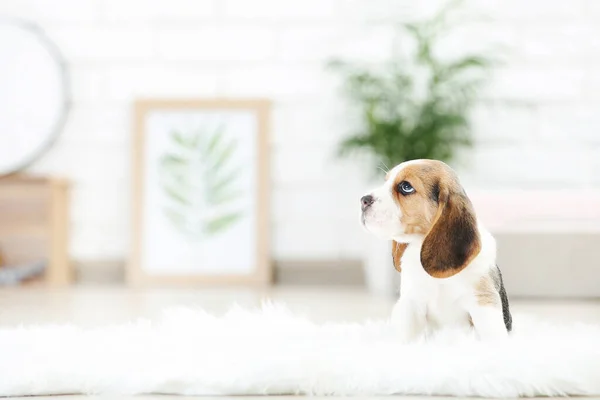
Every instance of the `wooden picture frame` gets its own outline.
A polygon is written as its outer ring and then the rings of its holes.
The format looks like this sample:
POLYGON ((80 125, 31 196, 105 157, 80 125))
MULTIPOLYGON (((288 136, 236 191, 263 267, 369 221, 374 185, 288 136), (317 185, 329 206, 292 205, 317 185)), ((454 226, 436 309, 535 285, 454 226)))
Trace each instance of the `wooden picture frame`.
MULTIPOLYGON (((135 112, 133 146, 133 203, 132 248, 127 270, 127 282, 134 285, 189 285, 202 284, 225 285, 229 284, 246 285, 258 285, 271 283, 272 273, 269 257, 268 228, 269 224, 268 215, 268 156, 267 135, 270 105, 269 101, 261 99, 238 100, 226 99, 206 99, 160 100, 145 99, 135 102, 135 112), (251 163, 244 163, 241 170, 238 165, 236 171, 250 171, 245 179, 251 181, 254 188, 252 196, 248 195, 243 200, 252 205, 253 217, 247 216, 254 222, 252 226, 254 249, 253 252, 243 240, 225 240, 222 225, 235 226, 236 222, 228 223, 236 215, 243 215, 237 225, 246 224, 243 213, 236 214, 230 213, 223 217, 215 217, 197 229, 194 222, 207 220, 198 218, 192 213, 203 207, 187 207, 187 203, 181 203, 184 210, 191 210, 191 216, 183 221, 180 214, 172 216, 165 209, 162 217, 153 217, 152 220, 166 220, 171 216, 171 228, 158 230, 157 234, 149 230, 151 223, 147 223, 145 216, 155 214, 146 203, 149 190, 157 183, 148 183, 146 178, 152 174, 148 172, 148 165, 151 161, 148 153, 153 148, 151 135, 155 133, 161 136, 167 135, 175 146, 192 146, 193 152, 184 154, 195 154, 197 148, 209 151, 226 146, 221 144, 227 142, 228 138, 220 139, 220 136, 231 135, 231 142, 236 140, 229 131, 239 132, 250 127, 238 121, 254 121, 255 146, 249 142, 244 146, 237 146, 243 135, 237 138, 238 142, 230 144, 237 150, 229 151, 229 147, 220 153, 218 160, 210 165, 217 165, 226 155, 242 153, 252 146, 255 150, 254 168, 251 163), (172 232, 178 226, 180 231, 203 237, 214 231, 218 226, 220 238, 208 237, 204 242, 200 239, 198 246, 205 246, 208 252, 228 242, 228 249, 221 252, 224 258, 237 256, 238 245, 242 245, 249 254, 254 253, 253 260, 247 261, 253 266, 243 273, 221 271, 218 266, 208 266, 209 272, 205 270, 190 272, 156 273, 159 257, 152 257, 153 267, 149 266, 144 253, 148 247, 154 253, 156 246, 151 246, 144 241, 154 240, 151 235, 167 235, 166 231, 172 232), (167 129, 152 128, 165 122, 180 123, 175 119, 177 115, 185 117, 188 125, 199 126, 199 131, 186 138, 184 133, 179 133, 174 130, 169 133, 161 133, 167 129), (208 139, 204 138, 203 127, 219 119, 225 128, 209 128, 208 139), (226 118, 231 118, 234 129, 227 128, 226 118), (211 247, 206 244, 212 240, 220 245, 211 247), (150 273, 151 267, 156 270, 150 273)), ((171 160, 174 167, 179 169, 181 160, 168 154, 161 157, 157 163, 171 168, 171 160)), ((166 189, 164 197, 179 206, 180 196, 169 197, 170 191, 166 189)), ((187 242, 189 237, 185 235, 185 250, 195 251, 194 245, 187 242)), ((205 181, 210 181, 213 174, 204 174, 205 181)), ((190 164, 181 164, 186 166, 185 171, 197 171, 197 169, 186 167, 190 164)), ((210 153, 203 153, 204 160, 210 160, 210 153)), ((181 175, 173 175, 178 177, 173 182, 182 182, 181 175)), ((196 182, 188 176, 183 180, 196 182)), ((168 266, 163 268, 178 268, 178 265, 168 266)), ((204 189, 204 193, 211 193, 215 191, 204 189)), ((242 228, 229 228, 230 231, 236 229, 241 232, 242 228)), ((180 256, 176 249, 173 255, 180 256)), ((221 183, 229 180, 223 178, 221 183)), ((210 195, 202 194, 201 197, 210 195)))

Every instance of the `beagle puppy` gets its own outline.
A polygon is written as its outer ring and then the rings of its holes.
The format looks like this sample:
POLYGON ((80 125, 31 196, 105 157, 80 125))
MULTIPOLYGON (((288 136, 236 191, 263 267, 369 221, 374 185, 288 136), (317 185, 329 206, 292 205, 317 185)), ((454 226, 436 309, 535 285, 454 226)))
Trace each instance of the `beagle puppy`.
POLYGON ((361 198, 361 222, 368 231, 382 238, 392 241, 392 255, 395 268, 401 273, 400 297, 393 309, 391 320, 404 342, 413 340, 423 334, 444 326, 472 326, 481 339, 504 337, 512 330, 512 322, 507 296, 500 271, 496 264, 496 246, 494 238, 478 221, 471 203, 453 170, 443 162, 423 159, 405 162, 389 170, 384 184, 361 198))

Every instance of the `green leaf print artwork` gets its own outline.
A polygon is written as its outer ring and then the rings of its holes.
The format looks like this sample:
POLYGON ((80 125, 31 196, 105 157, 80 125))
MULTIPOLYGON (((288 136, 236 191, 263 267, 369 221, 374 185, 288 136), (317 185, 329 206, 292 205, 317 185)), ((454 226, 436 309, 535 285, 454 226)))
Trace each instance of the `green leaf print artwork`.
POLYGON ((242 168, 234 164, 234 155, 237 148, 237 142, 226 137, 224 127, 222 126, 209 133, 203 130, 185 133, 176 130, 169 133, 171 148, 160 158, 158 167, 160 186, 167 200, 163 212, 172 225, 182 234, 190 238, 211 237, 224 232, 238 222, 244 214, 235 203, 245 194, 239 187, 239 178, 242 168))

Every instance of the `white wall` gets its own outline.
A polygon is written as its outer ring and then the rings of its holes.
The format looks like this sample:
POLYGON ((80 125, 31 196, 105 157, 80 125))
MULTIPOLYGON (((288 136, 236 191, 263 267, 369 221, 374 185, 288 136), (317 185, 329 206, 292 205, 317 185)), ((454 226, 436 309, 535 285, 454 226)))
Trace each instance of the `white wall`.
MULTIPOLYGON (((272 180, 272 242, 275 259, 327 259, 359 257, 363 234, 356 221, 358 196, 364 188, 360 162, 341 162, 334 157, 335 144, 352 126, 337 97, 334 77, 322 69, 326 60, 333 55, 378 60, 386 58, 392 42, 392 22, 415 13, 414 3, 430 5, 431 1, 349 0, 0 0, 0 15, 17 16, 37 21, 64 52, 72 76, 74 105, 67 125, 56 146, 31 169, 35 172, 54 173, 70 177, 74 185, 71 216, 73 257, 82 260, 125 258, 129 248, 131 103, 138 97, 203 97, 220 96, 269 97, 273 102, 271 142, 272 180)), ((473 26, 447 42, 446 51, 469 49, 488 42, 505 44, 509 55, 507 64, 498 71, 473 119, 479 146, 462 159, 463 178, 470 187, 495 187, 583 188, 600 187, 600 3, 596 0, 472 0, 469 10, 490 16, 494 20, 473 26)))

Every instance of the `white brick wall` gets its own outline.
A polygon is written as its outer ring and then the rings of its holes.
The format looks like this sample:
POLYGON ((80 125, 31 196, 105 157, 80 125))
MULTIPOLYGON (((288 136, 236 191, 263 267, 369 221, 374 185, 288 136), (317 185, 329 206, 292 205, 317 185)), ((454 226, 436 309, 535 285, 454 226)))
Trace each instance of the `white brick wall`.
MULTIPOLYGON (((39 23, 62 49, 70 70, 74 103, 67 126, 55 147, 31 169, 36 172, 55 173, 70 177, 74 184, 71 216, 73 257, 80 260, 124 258, 129 248, 131 103, 137 97, 189 97, 234 96, 267 97, 273 100, 271 143, 272 175, 272 242, 275 259, 359 258, 363 234, 356 221, 356 203, 366 183, 361 162, 335 159, 335 145, 351 127, 353 118, 336 96, 336 79, 322 67, 331 56, 384 60, 392 44, 394 21, 428 12, 440 1, 372 0, 0 0, 0 15, 27 18, 39 23)), ((446 40, 443 52, 450 55, 466 49, 478 49, 489 43, 503 46, 506 61, 485 91, 485 99, 472 112, 478 148, 466 152, 458 164, 467 185, 474 188, 531 187, 547 189, 600 187, 600 6, 598 0, 471 0, 465 16, 485 15, 489 21, 462 27, 460 32, 446 40)))

